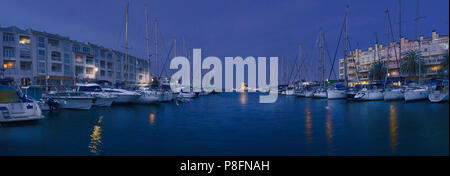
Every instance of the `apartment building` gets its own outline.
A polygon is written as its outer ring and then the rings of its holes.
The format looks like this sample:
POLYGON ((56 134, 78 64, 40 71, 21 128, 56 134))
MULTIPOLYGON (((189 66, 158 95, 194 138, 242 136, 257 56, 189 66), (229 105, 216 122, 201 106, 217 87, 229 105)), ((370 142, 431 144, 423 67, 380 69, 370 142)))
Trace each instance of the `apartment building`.
MULTIPOLYGON (((400 72, 403 77, 412 75, 402 74, 400 69, 402 61, 399 57, 400 55, 400 46, 398 42, 393 42, 388 45, 376 44, 364 50, 360 49, 355 49, 347 58, 347 77, 350 82, 367 82, 370 80, 369 75, 374 62, 379 61, 385 63, 389 60, 389 64, 384 66, 389 67, 389 77, 400 77, 400 72)), ((440 64, 443 60, 445 55, 448 55, 449 50, 449 39, 448 35, 439 35, 436 31, 432 31, 432 35, 428 38, 424 38, 424 36, 420 36, 418 40, 409 40, 403 37, 401 39, 401 51, 402 49, 401 57, 403 58, 407 52, 412 50, 419 51, 419 40, 421 45, 420 47, 421 51, 419 52, 427 70, 422 76, 427 78, 438 77, 439 75, 440 64)), ((339 58, 339 79, 344 79, 344 58, 339 58)))
POLYGON ((126 58, 124 53, 94 44, 85 42, 81 42, 55 34, 29 29, 23 30, 17 27, 8 27, 2 28, 0 25, 0 60, 3 64, 0 71, 0 77, 13 79, 18 85, 31 85, 72 86, 76 82, 80 82, 92 80, 107 80, 115 84, 128 83, 146 83, 150 81, 148 60, 129 55, 126 58))

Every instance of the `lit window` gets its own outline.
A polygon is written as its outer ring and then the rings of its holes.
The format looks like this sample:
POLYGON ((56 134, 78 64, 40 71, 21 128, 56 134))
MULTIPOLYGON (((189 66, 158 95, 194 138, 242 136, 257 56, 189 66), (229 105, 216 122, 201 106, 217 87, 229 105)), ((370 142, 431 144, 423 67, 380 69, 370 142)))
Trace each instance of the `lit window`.
POLYGON ((11 69, 15 68, 15 61, 9 61, 5 60, 3 66, 5 69, 11 69))
POLYGON ((19 39, 19 43, 22 44, 26 44, 26 45, 30 44, 30 37, 26 36, 20 36, 19 39))
POLYGON ((82 56, 76 56, 76 60, 74 60, 78 63, 83 63, 83 59, 82 56))

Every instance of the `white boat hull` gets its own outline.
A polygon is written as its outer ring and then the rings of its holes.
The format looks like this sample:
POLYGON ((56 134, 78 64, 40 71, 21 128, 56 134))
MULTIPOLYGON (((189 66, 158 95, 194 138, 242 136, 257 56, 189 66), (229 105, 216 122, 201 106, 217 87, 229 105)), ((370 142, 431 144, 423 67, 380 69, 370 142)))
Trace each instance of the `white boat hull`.
POLYGON ((92 105, 96 106, 105 107, 112 106, 110 105, 114 102, 115 98, 110 98, 100 97, 96 97, 94 100, 94 104, 92 105))
POLYGON ((384 101, 390 101, 399 100, 403 100, 404 98, 404 93, 402 91, 398 90, 386 90, 384 93, 384 101))
POLYGON ((295 95, 295 91, 293 90, 286 90, 286 95, 290 96, 295 95))
POLYGON ((136 103, 143 104, 155 104, 159 102, 160 98, 160 97, 152 95, 143 95, 139 97, 136 101, 136 103))
POLYGON ((378 91, 374 90, 376 91, 370 91, 358 92, 354 97, 355 100, 364 101, 371 101, 384 100, 384 96, 382 92, 378 91))
POLYGON ((314 97, 314 91, 305 91, 305 95, 304 96, 309 98, 314 97))
POLYGON ((192 98, 196 96, 197 95, 193 92, 180 92, 177 97, 184 98, 192 98))
POLYGON ((430 102, 435 103, 437 103, 449 101, 449 94, 448 92, 444 93, 440 92, 432 92, 434 93, 430 93, 428 97, 430 102))
POLYGON ((140 96, 141 95, 125 95, 117 94, 116 93, 117 97, 118 98, 114 99, 113 104, 121 104, 132 103, 136 101, 140 96))
POLYGON ((174 96, 172 92, 165 92, 163 93, 162 93, 160 98, 159 101, 162 102, 168 102, 173 100, 174 96))
POLYGON ((326 98, 331 99, 345 99, 347 98, 347 94, 346 90, 327 90, 327 95, 328 97, 326 98))
POLYGON ((65 109, 69 109, 86 110, 90 110, 93 105, 93 98, 54 98, 60 105, 61 108, 65 109))
POLYGON ((328 96, 327 97, 327 92, 323 91, 319 91, 319 92, 314 93, 314 97, 317 98, 327 98, 328 96))
POLYGON ((405 101, 413 101, 424 100, 428 99, 429 92, 424 90, 425 91, 407 91, 404 93, 404 97, 405 101))

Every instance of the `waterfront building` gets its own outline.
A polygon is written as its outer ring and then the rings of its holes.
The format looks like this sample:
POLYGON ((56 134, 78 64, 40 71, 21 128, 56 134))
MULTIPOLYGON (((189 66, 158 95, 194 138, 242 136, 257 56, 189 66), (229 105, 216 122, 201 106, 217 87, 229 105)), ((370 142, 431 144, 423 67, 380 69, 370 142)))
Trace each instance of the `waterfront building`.
MULTIPOLYGON (((407 75, 407 73, 401 73, 400 69, 402 60, 398 57, 400 53, 398 42, 393 42, 388 45, 376 44, 364 50, 358 48, 350 52, 352 53, 347 58, 347 74, 350 85, 353 85, 359 83, 368 83, 371 78, 369 78, 371 68, 376 61, 381 61, 383 64, 389 61, 389 65, 384 65, 389 67, 389 77, 400 77, 400 72, 402 77, 417 77, 417 75, 407 75), (388 48, 389 50, 389 59, 388 57, 388 48)), ((420 36, 418 40, 409 40, 403 37, 401 38, 402 50, 402 59, 406 54, 410 50, 419 51, 419 40, 421 45, 421 49, 420 53, 422 61, 425 63, 424 67, 426 67, 426 72, 421 74, 423 78, 430 78, 439 77, 439 71, 441 68, 440 64, 444 60, 444 56, 449 54, 449 39, 448 35, 439 35, 436 31, 432 31, 432 36, 428 38, 424 38, 424 36, 420 36)), ((344 80, 344 58, 339 58, 339 79, 344 80)))
POLYGON ((108 80, 114 84, 131 83, 147 83, 150 81, 148 60, 143 59, 130 55, 126 58, 124 53, 87 42, 81 42, 55 34, 29 29, 24 30, 14 26, 2 28, 0 25, 0 62, 3 63, 0 72, 0 77, 13 79, 19 85, 23 86, 32 84, 36 85, 59 86, 72 86, 77 82, 82 82, 92 80, 108 80))

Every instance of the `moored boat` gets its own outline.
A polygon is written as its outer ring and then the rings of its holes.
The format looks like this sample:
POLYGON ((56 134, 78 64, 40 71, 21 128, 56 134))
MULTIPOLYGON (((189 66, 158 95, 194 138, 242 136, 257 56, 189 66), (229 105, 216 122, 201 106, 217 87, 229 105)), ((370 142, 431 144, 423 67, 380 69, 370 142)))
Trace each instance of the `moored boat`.
POLYGON ((58 102, 61 107, 61 108, 66 109, 87 110, 91 109, 94 103, 94 97, 88 94, 82 92, 66 91, 60 91, 58 92, 50 92, 47 96, 52 99, 58 102))
POLYGON ((104 107, 111 106, 111 105, 117 97, 118 96, 105 92, 100 86, 100 85, 94 83, 90 83, 88 84, 77 84, 77 91, 86 93, 94 97, 93 104, 95 106, 102 106, 104 107))
POLYGON ((430 92, 427 86, 410 86, 405 90, 404 97, 405 101, 415 101, 424 100, 428 99, 428 96, 430 92))
POLYGON ((0 86, 0 122, 9 122, 22 121, 35 120, 44 118, 45 117, 41 114, 41 110, 37 102, 26 98, 25 96, 21 96, 19 91, 9 86, 0 86))
POLYGON ((113 104, 128 104, 133 103, 142 95, 134 91, 130 91, 122 89, 110 88, 102 88, 104 91, 113 95, 114 95, 118 97, 114 99, 113 104))

